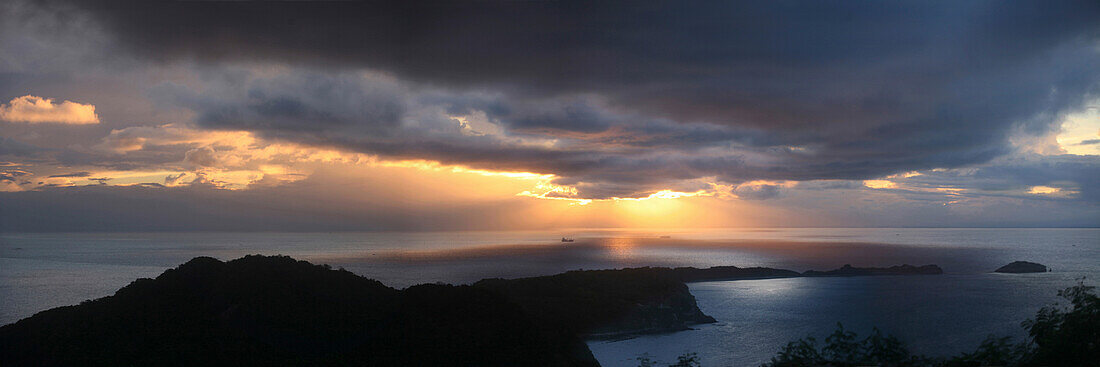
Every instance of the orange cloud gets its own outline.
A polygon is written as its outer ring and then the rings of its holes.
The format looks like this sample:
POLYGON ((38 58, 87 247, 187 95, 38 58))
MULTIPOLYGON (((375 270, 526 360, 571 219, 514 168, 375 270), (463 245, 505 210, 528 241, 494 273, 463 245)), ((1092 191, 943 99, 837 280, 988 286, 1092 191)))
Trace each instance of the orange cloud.
POLYGON ((883 189, 896 188, 897 184, 891 181, 887 180, 864 180, 863 182, 865 186, 874 189, 883 189))
POLYGON ((52 99, 45 98, 29 95, 15 98, 6 105, 0 105, 0 120, 9 122, 28 123, 54 123, 79 125, 86 124, 99 124, 99 119, 95 112, 95 106, 90 104, 82 104, 70 101, 65 101, 55 104, 52 99))
POLYGON ((1041 186, 1031 186, 1027 193, 1034 194, 1054 194, 1060 192, 1060 188, 1055 187, 1041 186))

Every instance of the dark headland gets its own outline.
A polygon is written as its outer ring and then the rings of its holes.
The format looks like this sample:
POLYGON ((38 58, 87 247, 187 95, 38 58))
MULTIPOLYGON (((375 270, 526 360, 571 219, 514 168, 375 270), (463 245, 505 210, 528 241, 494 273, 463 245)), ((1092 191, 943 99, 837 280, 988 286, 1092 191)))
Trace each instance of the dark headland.
POLYGON ((517 279, 486 279, 469 286, 419 285, 399 290, 345 271, 280 256, 250 256, 226 262, 204 257, 196 258, 153 279, 139 279, 110 296, 45 311, 0 328, 0 365, 72 366, 79 365, 483 365, 599 366, 583 341, 587 338, 608 338, 688 329, 692 325, 716 321, 700 311, 685 282, 815 276, 940 274, 939 267, 856 268, 849 266, 827 272, 800 273, 783 269, 722 267, 704 269, 651 267, 614 270, 571 271, 557 275, 517 279))
POLYGON ((841 268, 829 271, 816 271, 812 270, 804 272, 803 276, 817 277, 830 276, 861 276, 884 275, 937 275, 943 273, 942 269, 936 265, 913 266, 906 264, 884 268, 861 268, 853 267, 848 264, 844 264, 841 268))
POLYGON ((994 271, 998 273, 1031 273, 1046 272, 1049 270, 1046 266, 1036 263, 1024 261, 1016 261, 999 268, 994 271))

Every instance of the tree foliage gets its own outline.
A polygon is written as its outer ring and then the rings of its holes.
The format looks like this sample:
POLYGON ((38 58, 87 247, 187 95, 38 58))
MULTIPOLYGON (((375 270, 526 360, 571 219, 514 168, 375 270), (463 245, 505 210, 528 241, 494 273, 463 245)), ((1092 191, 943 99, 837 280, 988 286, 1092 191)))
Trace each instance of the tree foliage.
POLYGON ((899 367, 918 366, 925 366, 929 364, 929 359, 921 356, 913 356, 901 341, 894 336, 883 335, 876 327, 868 337, 860 340, 855 332, 845 330, 842 324, 838 323, 835 331, 825 339, 825 343, 819 349, 816 339, 811 337, 788 343, 771 361, 763 366, 771 367, 828 366, 832 367, 865 366, 895 366, 899 367))
MULTIPOLYGON (((669 367, 700 367, 701 365, 697 353, 685 353, 677 357, 677 361, 667 366, 669 367)), ((657 367, 660 362, 653 359, 648 353, 645 353, 636 358, 639 367, 657 367)))
POLYGON ((1100 298, 1094 293, 1095 287, 1085 285, 1082 279, 1077 285, 1060 291, 1059 296, 1069 301, 1071 305, 1069 308, 1057 304, 1043 308, 1037 313, 1035 318, 1023 322, 1022 326, 1026 328, 1035 346, 1030 364, 1040 366, 1079 366, 1098 365, 1100 360, 1100 298))
POLYGON ((860 340, 856 333, 846 330, 838 323, 837 329, 825 339, 825 343, 819 346, 815 338, 809 337, 788 343, 763 367, 848 367, 861 366, 906 367, 912 366, 965 367, 1001 366, 1010 367, 1075 366, 1100 366, 1100 326, 1100 298, 1094 293, 1095 287, 1086 286, 1082 279, 1077 285, 1060 291, 1059 296, 1069 301, 1070 306, 1054 305, 1042 308, 1034 318, 1023 322, 1022 326, 1029 331, 1030 340, 1024 343, 1013 343, 1010 337, 990 336, 977 347, 975 351, 948 358, 932 358, 911 354, 906 346, 898 339, 892 336, 884 336, 876 327, 868 337, 860 340))

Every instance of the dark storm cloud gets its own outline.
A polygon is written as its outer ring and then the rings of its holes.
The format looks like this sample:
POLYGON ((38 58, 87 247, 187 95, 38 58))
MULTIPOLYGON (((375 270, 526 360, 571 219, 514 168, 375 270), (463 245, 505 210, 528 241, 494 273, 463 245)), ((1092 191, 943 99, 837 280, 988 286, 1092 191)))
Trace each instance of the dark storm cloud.
MULTIPOLYGON (((501 96, 478 96, 408 88, 384 77, 299 70, 273 75, 249 75, 226 82, 212 82, 193 88, 168 83, 155 88, 157 97, 196 111, 196 124, 204 128, 255 131, 265 137, 407 159, 426 159, 487 169, 552 173, 559 175, 556 184, 575 186, 583 198, 640 197, 662 189, 693 191, 705 188, 692 180, 711 176, 729 184, 758 179, 782 180, 847 179, 871 178, 895 170, 896 163, 911 166, 926 163, 895 160, 849 161, 833 153, 819 153, 782 146, 763 130, 702 123, 684 123, 618 111, 589 98, 522 100, 501 96), (547 107, 564 105, 599 116, 610 128, 592 132, 553 128, 554 124, 543 124, 541 129, 515 128, 513 117, 570 113, 547 107), (505 135, 461 134, 459 122, 446 113, 467 113, 482 111, 490 122, 507 130, 505 135), (287 104, 300 111, 323 111, 312 115, 334 116, 328 119, 264 116, 256 106, 287 104), (560 139, 560 143, 551 146, 515 143, 514 137, 560 139)), ((180 159, 179 146, 148 146, 127 159, 180 159)), ((140 128, 115 131, 102 143, 107 146, 125 146, 151 133, 140 128)), ((198 159, 202 152, 191 152, 187 154, 198 159)))
POLYGON ((204 128, 251 130, 270 138, 338 147, 392 157, 426 159, 481 168, 555 173, 590 198, 636 195, 706 177, 734 183, 752 180, 862 180, 910 170, 966 166, 987 162, 1012 150, 1007 137, 1016 131, 1039 135, 1055 131, 1059 116, 1100 92, 1100 3, 1093 1, 1037 2, 670 2, 476 1, 267 2, 50 2, 44 9, 82 12, 103 27, 114 50, 158 63, 197 60, 212 67, 236 63, 270 62, 298 67, 284 77, 243 80, 225 76, 223 85, 195 90, 167 85, 159 92, 198 114, 195 123, 204 128), (502 136, 463 136, 447 115, 480 112, 505 131, 502 136), (366 68, 394 76, 365 82, 349 76, 366 68), (516 138, 561 139, 553 146, 514 143, 516 138))
POLYGON ((598 133, 606 130, 616 123, 615 118, 606 112, 582 100, 571 100, 567 101, 552 101, 548 103, 536 103, 526 106, 496 110, 489 110, 489 116, 506 122, 508 127, 519 132, 527 130, 559 130, 586 133, 598 133))
POLYGON ((329 75, 314 73, 300 73, 281 78, 258 79, 251 82, 241 95, 210 95, 199 93, 184 97, 191 101, 192 108, 202 113, 197 120, 200 124, 208 127, 252 130, 263 131, 267 130, 305 133, 329 131, 338 129, 354 131, 360 134, 372 134, 385 133, 398 125, 405 112, 400 87, 394 83, 380 82, 365 84, 348 75, 329 75))
POLYGON ((0 156, 29 157, 34 157, 47 150, 33 145, 27 144, 17 140, 5 137, 0 137, 0 156))
POLYGON ((861 181, 833 180, 822 180, 820 181, 810 181, 800 182, 795 186, 801 190, 819 191, 826 190, 850 190, 859 189, 865 187, 861 181))
POLYGON ((780 196, 781 192, 781 188, 776 185, 745 185, 737 188, 733 190, 733 193, 743 200, 763 200, 776 198, 780 196))

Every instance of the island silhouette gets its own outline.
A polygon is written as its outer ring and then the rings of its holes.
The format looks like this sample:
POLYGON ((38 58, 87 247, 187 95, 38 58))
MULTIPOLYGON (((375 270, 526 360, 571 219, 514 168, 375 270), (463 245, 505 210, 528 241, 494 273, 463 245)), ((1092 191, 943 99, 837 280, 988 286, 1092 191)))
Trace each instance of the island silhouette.
POLYGON ((281 256, 252 255, 225 262, 209 257, 197 257, 152 279, 138 279, 109 296, 71 306, 54 308, 0 328, 0 360, 5 365, 67 366, 83 365, 481 365, 599 366, 583 340, 590 338, 612 338, 689 329, 691 325, 716 321, 699 310, 686 282, 806 276, 941 274, 936 265, 862 269, 848 266, 833 271, 800 273, 782 269, 723 266, 705 269, 648 267, 611 270, 580 270, 549 276, 514 279, 486 279, 470 285, 422 284, 399 290, 346 271, 281 256))

